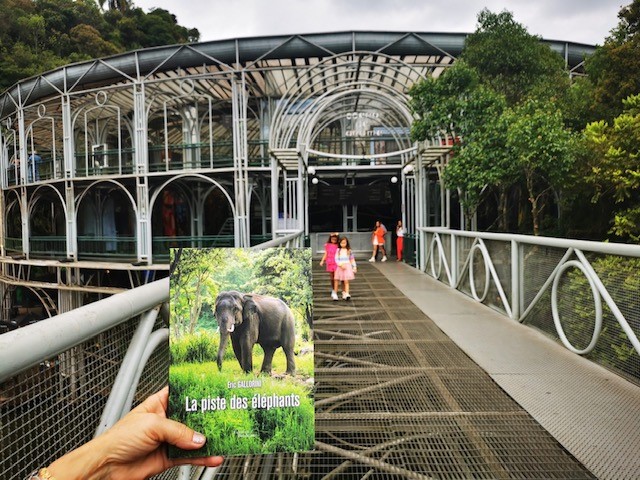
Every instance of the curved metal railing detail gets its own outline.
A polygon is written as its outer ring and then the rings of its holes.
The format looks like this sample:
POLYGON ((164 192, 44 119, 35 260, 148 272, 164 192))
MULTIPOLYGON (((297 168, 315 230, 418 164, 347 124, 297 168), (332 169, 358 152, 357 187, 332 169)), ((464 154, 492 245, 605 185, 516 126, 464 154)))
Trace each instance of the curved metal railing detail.
POLYGON ((533 325, 553 336, 572 353, 586 356, 640 383, 640 340, 640 305, 630 299, 640 297, 640 285, 633 281, 636 262, 640 262, 640 246, 532 236, 460 231, 436 227, 420 228, 420 247, 421 269, 431 276, 468 295, 478 302, 489 305, 516 321, 533 325))

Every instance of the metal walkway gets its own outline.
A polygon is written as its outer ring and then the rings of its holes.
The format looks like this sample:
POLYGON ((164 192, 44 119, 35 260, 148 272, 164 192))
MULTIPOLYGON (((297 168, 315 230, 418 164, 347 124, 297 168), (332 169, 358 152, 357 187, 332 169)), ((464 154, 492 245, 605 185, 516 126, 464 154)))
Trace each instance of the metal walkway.
POLYGON ((417 479, 505 479, 509 478, 566 479, 597 478, 578 461, 441 330, 416 304, 437 294, 440 298, 431 305, 455 312, 456 306, 485 308, 466 303, 462 295, 436 283, 428 292, 421 283, 428 277, 405 265, 393 263, 371 265, 361 260, 357 279, 351 285, 352 301, 331 301, 326 273, 316 266, 314 272, 314 326, 316 341, 316 407, 317 451, 309 454, 227 458, 218 478, 417 479), (387 277, 407 291, 409 299, 387 277))

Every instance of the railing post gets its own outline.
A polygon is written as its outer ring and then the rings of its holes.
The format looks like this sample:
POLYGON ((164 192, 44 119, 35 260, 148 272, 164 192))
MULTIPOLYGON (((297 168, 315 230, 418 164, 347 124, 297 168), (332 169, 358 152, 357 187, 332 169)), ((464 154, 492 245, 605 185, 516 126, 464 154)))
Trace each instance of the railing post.
POLYGON ((420 271, 426 272, 426 262, 427 240, 427 232, 422 230, 418 230, 418 234, 417 238, 418 244, 416 249, 418 254, 418 263, 420 271))
POLYGON ((455 234, 451 231, 451 237, 450 241, 451 243, 450 247, 451 251, 450 256, 451 254, 451 267, 450 269, 451 273, 451 287, 456 288, 458 281, 458 259, 457 238, 455 234))
POLYGON ((169 328, 162 328, 157 330, 156 330, 148 336, 148 343, 147 343, 140 359, 135 367, 135 371, 129 391, 126 400, 122 406, 120 416, 122 417, 130 411, 132 407, 136 391, 142 374, 151 356, 158 347, 169 342, 169 328))
POLYGON ((120 419, 123 405, 125 403, 136 373, 136 366, 139 364, 144 353, 145 346, 148 342, 159 311, 159 306, 141 315, 141 319, 120 367, 119 372, 113 385, 108 399, 103 411, 101 419, 96 431, 95 436, 99 435, 111 427, 114 423, 120 419))
POLYGON ((177 480, 189 480, 191 477, 191 466, 189 465, 183 465, 178 468, 178 475, 177 480))
POLYGON ((511 311, 513 320, 519 321, 521 312, 520 308, 521 302, 521 245, 516 241, 511 239, 511 311))

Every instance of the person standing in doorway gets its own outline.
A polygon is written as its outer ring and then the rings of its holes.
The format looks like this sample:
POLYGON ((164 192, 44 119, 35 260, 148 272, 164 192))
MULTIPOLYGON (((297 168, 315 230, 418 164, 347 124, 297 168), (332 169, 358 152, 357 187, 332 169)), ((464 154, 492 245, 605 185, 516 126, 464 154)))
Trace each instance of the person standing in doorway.
POLYGON ((351 299, 349 282, 355 278, 355 274, 357 271, 357 265, 347 237, 342 237, 339 241, 339 247, 336 251, 335 256, 335 260, 337 267, 334 276, 334 290, 337 292, 339 286, 339 282, 342 281, 343 285, 342 297, 345 301, 351 299))
POLYGON ((396 227, 396 251, 397 261, 402 261, 403 243, 405 231, 403 227, 402 220, 398 220, 396 227))
POLYGON ((29 182, 36 181, 40 181, 40 172, 39 174, 40 165, 42 162, 42 158, 38 154, 36 150, 33 150, 31 154, 28 158, 28 170, 27 174, 29 182))
POLYGON ((384 228, 379 220, 375 223, 374 229, 372 233, 372 237, 373 251, 372 256, 369 260, 371 263, 376 261, 378 251, 381 250, 383 256, 381 260, 383 262, 387 261, 386 250, 384 245, 385 241, 386 228, 384 228))
POLYGON ((324 246, 324 254, 320 262, 320 266, 326 263, 326 270, 329 275, 331 286, 331 298, 335 301, 339 300, 334 282, 334 274, 337 268, 337 265, 335 259, 336 252, 338 249, 338 242, 339 236, 337 232, 334 232, 330 234, 328 239, 324 246))

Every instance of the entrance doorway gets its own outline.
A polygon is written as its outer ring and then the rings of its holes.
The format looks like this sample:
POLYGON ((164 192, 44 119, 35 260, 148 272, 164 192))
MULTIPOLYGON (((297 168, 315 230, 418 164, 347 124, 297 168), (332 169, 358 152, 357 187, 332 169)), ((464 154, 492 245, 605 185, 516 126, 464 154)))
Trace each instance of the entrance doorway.
POLYGON ((379 175, 360 178, 354 177, 352 185, 343 185, 343 179, 328 179, 313 185, 309 185, 309 232, 371 232, 376 220, 380 220, 391 231, 398 220, 402 218, 401 183, 391 183, 389 175, 379 175))

